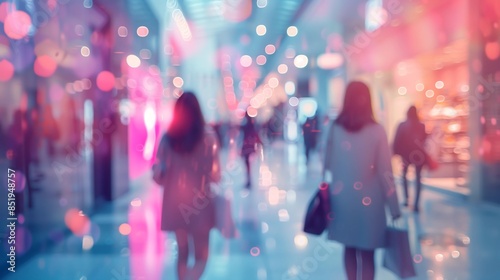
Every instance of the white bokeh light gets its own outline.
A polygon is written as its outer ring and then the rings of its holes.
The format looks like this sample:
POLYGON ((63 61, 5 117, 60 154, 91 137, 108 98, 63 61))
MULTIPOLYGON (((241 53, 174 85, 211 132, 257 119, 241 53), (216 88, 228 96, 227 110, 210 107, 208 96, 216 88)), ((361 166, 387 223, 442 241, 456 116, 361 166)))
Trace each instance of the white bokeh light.
POLYGON ((308 57, 305 55, 297 55, 294 59, 294 65, 298 68, 305 68, 308 64, 308 57))
POLYGON ((247 67, 251 66, 252 62, 252 58, 248 55, 243 55, 240 59, 240 63, 243 67, 247 67))
POLYGON ((293 37, 297 36, 298 32, 298 28, 295 26, 291 26, 287 28, 287 35, 291 37, 293 37))

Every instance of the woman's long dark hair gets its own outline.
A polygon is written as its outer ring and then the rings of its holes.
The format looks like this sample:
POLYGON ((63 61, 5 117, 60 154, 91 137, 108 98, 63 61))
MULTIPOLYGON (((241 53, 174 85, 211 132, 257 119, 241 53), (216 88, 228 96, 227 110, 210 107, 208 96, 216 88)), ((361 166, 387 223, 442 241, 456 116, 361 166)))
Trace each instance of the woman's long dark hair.
POLYGON ((168 143, 173 150, 180 153, 188 153, 193 151, 195 147, 202 138, 204 131, 205 121, 198 101, 194 93, 190 92, 184 92, 175 103, 172 121, 166 133, 168 143))
POLYGON ((345 94, 343 107, 341 112, 335 121, 335 123, 341 126, 347 131, 354 132, 361 130, 365 125, 376 122, 373 115, 370 92, 368 87, 364 82, 354 81, 348 84, 345 94))

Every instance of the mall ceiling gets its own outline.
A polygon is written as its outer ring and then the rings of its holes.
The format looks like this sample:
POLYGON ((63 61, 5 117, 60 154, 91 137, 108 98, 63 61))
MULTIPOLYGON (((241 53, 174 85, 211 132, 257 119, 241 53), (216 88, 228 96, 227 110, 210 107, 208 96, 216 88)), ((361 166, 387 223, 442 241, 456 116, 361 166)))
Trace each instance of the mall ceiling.
POLYGON ((250 56, 255 60, 257 56, 262 55, 266 56, 266 63, 259 66, 262 78, 272 71, 276 71, 277 66, 286 60, 286 50, 293 49, 296 54, 304 54, 311 57, 315 57, 327 51, 332 51, 331 46, 333 39, 332 34, 341 34, 346 35, 364 28, 363 7, 367 0, 167 0, 165 5, 165 0, 148 0, 157 14, 160 7, 166 13, 162 16, 167 18, 172 16, 171 12, 174 8, 181 10, 188 23, 203 36, 215 37, 219 46, 230 47, 250 56), (298 27, 298 34, 294 37, 287 36, 287 28, 292 25, 298 27), (276 52, 272 54, 266 54, 265 48, 269 44, 276 45, 276 52), (256 29, 260 24, 265 26, 265 34, 258 35, 256 29))

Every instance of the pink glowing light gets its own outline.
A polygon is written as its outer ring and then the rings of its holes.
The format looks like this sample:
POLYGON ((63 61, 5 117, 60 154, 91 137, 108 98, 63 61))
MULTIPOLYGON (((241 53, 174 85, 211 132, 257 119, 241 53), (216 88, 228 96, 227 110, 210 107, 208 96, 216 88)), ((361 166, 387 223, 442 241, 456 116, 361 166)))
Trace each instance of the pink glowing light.
POLYGON ((34 63, 34 71, 38 76, 43 77, 48 77, 52 76, 55 72, 57 68, 57 64, 55 60, 51 57, 47 55, 44 55, 37 57, 34 63))
POLYGON ((14 67, 11 62, 8 61, 4 59, 3 59, 1 60, 0 61, 0 81, 4 82, 8 81, 13 77, 14 73, 14 67))
POLYGON ((367 206, 371 205, 372 201, 373 200, 369 197, 364 197, 362 201, 363 205, 367 206))
POLYGON ((144 37, 148 36, 149 32, 149 29, 145 26, 142 26, 138 27, 137 31, 137 35, 140 37, 144 37))
POLYGON ((251 247, 250 254, 255 257, 260 255, 260 249, 257 247, 253 247, 252 249, 251 247))
POLYGON ((96 83, 98 88, 103 91, 107 92, 112 90, 115 86, 115 78, 114 74, 108 71, 103 71, 98 74, 98 75, 96 79, 96 83))
POLYGON ((500 43, 496 42, 490 42, 485 45, 485 53, 488 59, 493 60, 497 60, 500 56, 500 43))
POLYGON ((32 25, 31 17, 25 12, 21 11, 13 11, 8 14, 5 18, 4 25, 4 30, 6 35, 12 39, 18 40, 24 38, 28 33, 32 25))
POLYGON ((7 2, 4 2, 0 4, 0 22, 4 22, 8 14, 10 9, 13 9, 9 6, 13 5, 7 2))
POLYGON ((415 255, 413 259, 415 263, 419 264, 420 263, 424 260, 423 259, 422 255, 418 254, 416 255, 415 255))

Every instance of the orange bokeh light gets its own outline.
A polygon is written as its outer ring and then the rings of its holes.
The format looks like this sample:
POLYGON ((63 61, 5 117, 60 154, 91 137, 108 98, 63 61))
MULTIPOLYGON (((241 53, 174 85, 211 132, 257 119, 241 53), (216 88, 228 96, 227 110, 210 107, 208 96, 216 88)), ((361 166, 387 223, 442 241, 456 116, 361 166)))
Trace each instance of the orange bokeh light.
POLYGON ((57 68, 57 64, 55 60, 51 57, 47 55, 43 55, 38 57, 37 57, 34 63, 34 71, 38 76, 45 77, 49 77, 54 74, 57 68))
POLYGON ((81 211, 77 209, 73 208, 67 211, 65 215, 65 223, 66 225, 75 235, 82 236, 86 234, 90 231, 90 221, 86 215, 81 211))
POLYGON ((4 25, 4 30, 6 35, 12 39, 16 39, 16 40, 24 38, 28 33, 32 25, 31 17, 25 12, 21 11, 14 11, 7 14, 5 18, 4 25))
POLYGON ((500 56, 500 43, 496 42, 490 42, 485 45, 485 52, 488 59, 493 60, 497 60, 500 56))
POLYGON ((96 79, 96 83, 98 88, 103 91, 110 91, 114 88, 115 84, 115 78, 114 74, 108 71, 103 71, 98 74, 98 75, 96 79))
POLYGON ((119 230, 120 234, 125 235, 129 235, 131 232, 131 226, 129 224, 125 223, 124 223, 119 226, 119 230))
POLYGON ((4 82, 9 80, 13 77, 14 73, 14 68, 11 62, 8 61, 4 59, 2 60, 0 60, 0 81, 4 82))

